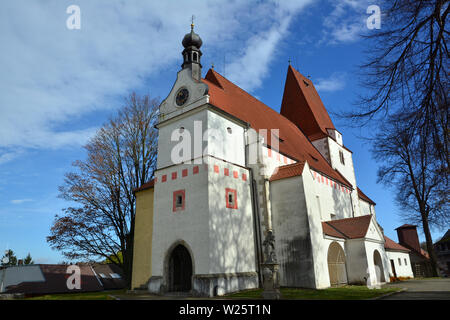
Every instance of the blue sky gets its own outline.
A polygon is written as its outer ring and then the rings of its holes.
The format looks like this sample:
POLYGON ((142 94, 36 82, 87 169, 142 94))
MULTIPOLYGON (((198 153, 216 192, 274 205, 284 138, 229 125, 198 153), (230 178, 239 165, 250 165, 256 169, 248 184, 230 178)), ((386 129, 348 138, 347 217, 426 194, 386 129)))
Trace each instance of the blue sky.
MULTIPOLYGON (((38 263, 58 263, 64 259, 59 253, 50 249, 45 240, 55 215, 70 204, 58 198, 58 186, 62 184, 65 172, 70 171, 72 162, 85 156, 82 146, 123 103, 124 98, 132 91, 164 99, 171 88, 181 64, 182 38, 189 30, 191 15, 195 15, 196 32, 203 38, 203 76, 213 63, 216 70, 279 112, 289 58, 301 73, 310 76, 330 113, 351 109, 357 96, 363 90, 358 83, 358 65, 363 62, 366 43, 361 40, 360 34, 366 32, 367 6, 378 1, 352 0, 318 0, 152 1, 91 1, 35 1, 5 0, 0 11, 0 31, 2 46, 0 53, 0 221, 0 251, 10 247, 22 258, 29 252, 38 263), (70 30, 66 27, 67 7, 74 4, 81 8, 81 30, 70 30)), ((393 190, 376 183, 377 164, 371 157, 369 144, 358 138, 374 128, 353 129, 332 115, 335 125, 343 134, 345 145, 353 151, 357 182, 361 189, 377 203, 376 212, 387 236, 397 240, 394 228, 404 223, 393 200, 393 190)), ((443 234, 440 230, 432 233, 435 239, 443 234)))

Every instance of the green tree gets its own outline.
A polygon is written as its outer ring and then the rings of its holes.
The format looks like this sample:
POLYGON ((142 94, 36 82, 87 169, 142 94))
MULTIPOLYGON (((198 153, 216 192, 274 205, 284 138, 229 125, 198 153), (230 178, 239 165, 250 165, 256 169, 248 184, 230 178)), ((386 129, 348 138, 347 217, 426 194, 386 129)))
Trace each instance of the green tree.
POLYGON ((25 257, 24 261, 24 265, 30 265, 34 264, 34 261, 33 261, 31 256, 29 252, 28 255, 25 257))
POLYGON ((14 253, 10 248, 9 250, 7 250, 1 260, 2 266, 13 266, 17 265, 17 258, 14 253), (5 261, 6 263, 3 262, 5 261))

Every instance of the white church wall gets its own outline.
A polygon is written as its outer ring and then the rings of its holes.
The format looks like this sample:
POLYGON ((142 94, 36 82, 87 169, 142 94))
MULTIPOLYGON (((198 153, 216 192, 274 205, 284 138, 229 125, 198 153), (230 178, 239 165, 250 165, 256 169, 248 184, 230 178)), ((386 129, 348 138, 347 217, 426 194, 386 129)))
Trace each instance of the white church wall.
POLYGON ((318 182, 314 178, 313 172, 307 162, 305 165, 302 176, 303 188, 305 196, 311 242, 312 247, 313 265, 314 280, 315 282, 314 287, 318 289, 322 288, 326 288, 330 286, 330 282, 328 269, 327 258, 328 247, 330 242, 324 238, 323 234, 322 225, 321 207, 323 206, 323 212, 327 213, 326 209, 325 202, 329 201, 333 202, 333 191, 330 190, 326 191, 319 186, 317 186, 318 182), (323 197, 317 198, 318 195, 323 197))
POLYGON ((186 143, 190 148, 185 149, 188 150, 186 154, 175 152, 175 155, 180 157, 186 161, 193 159, 195 155, 199 154, 201 156, 203 151, 207 145, 207 141, 203 141, 203 132, 207 130, 208 111, 204 108, 200 108, 170 120, 159 128, 158 149, 157 168, 159 169, 174 165, 173 161, 178 159, 172 159, 172 154, 173 150, 177 150, 177 146, 181 146, 180 142, 186 143), (195 132, 198 130, 194 130, 195 122, 203 124, 201 126, 202 132, 195 132), (198 142, 200 152, 194 152, 194 138, 198 142), (179 132, 180 128, 185 128, 182 131, 182 138, 179 137, 177 133, 179 132), (172 134, 177 141, 172 141, 172 134))
POLYGON ((389 268, 389 273, 393 278, 394 274, 391 265, 391 261, 392 259, 395 267, 396 276, 398 277, 413 278, 414 276, 411 265, 409 253, 405 252, 386 250, 386 252, 389 262, 388 264, 389 268))
POLYGON ((359 199, 360 214, 363 215, 367 215, 372 214, 376 219, 375 206, 366 201, 359 199))
POLYGON ((209 219, 208 196, 208 175, 204 165, 181 165, 158 171, 156 175, 157 181, 155 185, 154 208, 154 226, 152 244, 152 276, 164 276, 164 263, 168 253, 169 248, 175 243, 179 241, 184 241, 192 251, 192 258, 194 262, 194 268, 193 272, 199 274, 208 273, 210 269, 209 260, 209 219), (173 212, 173 191, 185 190, 185 206, 184 210, 173 212), (188 175, 183 178, 183 170, 188 170, 188 175), (198 173, 194 174, 194 168, 198 168, 198 173), (172 174, 176 172, 176 176, 174 180, 172 174), (167 180, 163 183, 163 176, 167 180))
POLYGON ((281 286, 300 287, 307 287, 314 288, 315 286, 313 267, 313 260, 310 233, 308 221, 304 190, 301 176, 271 182, 270 187, 272 206, 272 216, 274 233, 276 240, 276 252, 278 261, 280 266, 279 273, 281 286))
POLYGON ((266 171, 266 175, 269 177, 276 172, 277 168, 283 166, 296 163, 296 161, 282 154, 277 151, 262 145, 261 150, 262 156, 262 160, 265 166, 266 171))
POLYGON ((350 239, 345 241, 346 255, 346 259, 347 275, 349 284, 367 284, 366 280, 368 276, 368 266, 369 268, 368 258, 366 255, 366 248, 364 244, 364 239, 350 239))
POLYGON ((256 272, 254 230, 251 193, 249 174, 248 170, 244 168, 210 158, 208 166, 209 229, 209 259, 210 263, 208 272, 213 274, 222 273, 256 272), (226 193, 227 189, 236 192, 237 200, 236 208, 227 208, 227 200, 226 193))
POLYGON ((220 115, 213 111, 209 110, 207 112, 208 143, 208 149, 206 153, 207 154, 241 166, 245 166, 245 144, 244 127, 231 120, 227 119, 222 115, 220 115))
MULTIPOLYGON (((322 221, 329 221, 333 219, 333 214, 335 219, 340 219, 352 217, 353 214, 350 196, 350 189, 341 185, 321 174, 313 170, 307 170, 312 179, 311 189, 314 190, 313 197, 311 200, 311 205, 314 205, 314 209, 321 218, 322 221)), ((305 175, 306 170, 304 170, 305 175)))
MULTIPOLYGON (((382 282, 386 282, 390 282, 389 275, 389 262, 388 258, 384 249, 384 242, 372 241, 366 241, 364 242, 367 258, 367 265, 368 265, 371 282, 372 285, 379 283, 374 279, 376 279, 375 266, 374 259, 375 251, 379 252, 381 259, 383 268, 384 280, 382 278, 382 282)), ((367 269, 366 272, 367 275, 367 269)))
POLYGON ((352 184, 353 188, 352 195, 351 193, 354 212, 355 217, 361 215, 359 205, 359 198, 357 192, 357 185, 352 156, 352 153, 340 145, 334 140, 328 137, 328 142, 330 157, 330 162, 332 167, 337 170, 352 184), (344 159, 344 165, 341 161, 340 156, 340 152, 342 152, 344 159))

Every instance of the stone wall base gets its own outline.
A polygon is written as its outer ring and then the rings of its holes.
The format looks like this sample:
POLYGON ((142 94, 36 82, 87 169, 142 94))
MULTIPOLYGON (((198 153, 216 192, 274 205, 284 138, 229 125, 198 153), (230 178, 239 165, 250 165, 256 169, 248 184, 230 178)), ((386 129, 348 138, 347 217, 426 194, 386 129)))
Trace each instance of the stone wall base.
MULTIPOLYGON (((194 275, 192 278, 192 287, 191 294, 195 296, 204 297, 208 297, 221 296, 226 294, 243 290, 258 288, 259 286, 258 274, 255 272, 247 272, 243 273, 235 273, 213 274, 204 274, 194 275)), ((162 276, 152 276, 148 283, 148 291, 153 294, 157 294, 161 295, 166 294, 168 289, 162 276)))

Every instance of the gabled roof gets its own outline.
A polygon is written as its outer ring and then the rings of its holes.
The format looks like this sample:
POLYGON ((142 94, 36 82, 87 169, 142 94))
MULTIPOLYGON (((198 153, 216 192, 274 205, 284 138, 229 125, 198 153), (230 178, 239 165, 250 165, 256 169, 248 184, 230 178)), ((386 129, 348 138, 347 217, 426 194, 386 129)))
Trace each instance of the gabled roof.
POLYGON ((359 198, 365 201, 370 203, 371 204, 375 205, 377 204, 366 195, 357 187, 357 190, 359 198))
POLYGON ((435 243, 435 244, 449 242, 450 240, 450 229, 448 229, 448 230, 440 240, 435 243))
POLYGON ((386 250, 391 250, 400 251, 409 252, 412 251, 403 246, 397 243, 391 239, 386 236, 384 236, 385 241, 385 245, 384 245, 386 250))
POLYGON ((270 178, 270 181, 274 181, 283 179, 296 176, 301 176, 304 168, 305 162, 299 162, 293 164, 281 166, 277 168, 270 178))
POLYGON ((324 105, 311 80, 305 77, 291 66, 289 66, 286 81, 281 109, 280 113, 291 121, 300 128, 311 141, 328 136, 327 129, 335 129, 335 128, 324 105))
MULTIPOLYGON (((279 149, 281 153, 290 157, 299 162, 307 161, 311 168, 351 188, 351 184, 340 174, 330 166, 326 160, 312 144, 301 130, 293 123, 289 120, 225 78, 212 69, 210 69, 202 81, 209 86, 210 104, 227 113, 247 123, 255 130, 266 129, 266 130, 279 129, 279 137, 281 141, 279 143, 279 149)), ((272 145, 269 139, 268 146, 272 145)), ((268 137, 272 136, 268 132, 268 137)))
MULTIPOLYGON (((67 272, 68 265, 61 265, 39 264, 41 270, 44 277, 44 281, 29 281, 20 283, 6 288, 7 293, 43 294, 52 293, 90 292, 103 290, 102 286, 89 265, 79 264, 81 280, 81 289, 70 290, 67 286, 67 280, 70 275, 67 272)), ((24 271, 23 267, 21 267, 24 271)))
POLYGON ((322 222, 323 233, 330 236, 346 239, 355 239, 364 238, 366 235, 371 221, 372 215, 358 216, 360 217, 349 218, 322 222))
POLYGON ((140 187, 136 189, 133 190, 134 193, 145 190, 149 189, 154 187, 155 181, 155 179, 153 179, 148 182, 144 184, 140 187))

